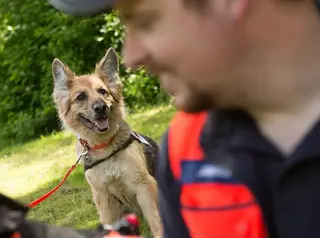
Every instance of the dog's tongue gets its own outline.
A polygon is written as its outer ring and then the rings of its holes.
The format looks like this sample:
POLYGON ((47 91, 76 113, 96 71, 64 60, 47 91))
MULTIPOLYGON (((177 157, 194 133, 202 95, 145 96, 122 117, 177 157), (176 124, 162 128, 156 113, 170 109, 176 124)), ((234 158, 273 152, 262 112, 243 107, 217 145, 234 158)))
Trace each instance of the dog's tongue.
POLYGON ((96 126, 99 130, 104 131, 102 130, 107 130, 109 126, 109 122, 108 119, 103 119, 101 120, 96 120, 95 123, 96 126))

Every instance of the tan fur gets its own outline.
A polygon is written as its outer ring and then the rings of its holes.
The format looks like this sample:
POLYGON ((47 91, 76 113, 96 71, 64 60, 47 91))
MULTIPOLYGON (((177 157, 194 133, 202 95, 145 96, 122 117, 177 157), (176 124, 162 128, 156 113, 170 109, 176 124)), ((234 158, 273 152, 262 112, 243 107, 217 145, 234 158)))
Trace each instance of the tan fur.
MULTIPOLYGON (((109 49, 103 59, 98 63, 94 74, 80 76, 76 76, 68 67, 62 64, 59 60, 55 59, 53 63, 53 73, 55 81, 55 87, 53 95, 60 118, 65 126, 83 139, 87 140, 91 146, 110 140, 112 137, 110 144, 105 148, 93 151, 89 150, 89 156, 94 160, 99 160, 107 157, 129 138, 131 130, 129 126, 124 120, 124 104, 122 94, 122 85, 118 75, 118 63, 113 54, 115 54, 114 49, 109 49), (89 117, 92 115, 91 106, 94 101, 102 99, 110 109, 112 107, 112 112, 108 115, 109 121, 109 129, 103 133, 98 133, 85 126, 78 118, 79 113, 83 113, 89 117), (86 100, 81 101, 77 101, 77 96, 81 92, 86 92, 88 96, 86 100), (96 92, 100 87, 107 91, 107 95, 102 95, 96 92)), ((87 180, 91 187, 94 200, 99 213, 101 224, 108 224, 112 223, 119 219, 124 212, 126 207, 130 208, 142 213, 149 223, 152 232, 155 237, 160 237, 160 221, 157 203, 157 184, 154 178, 149 174, 146 159, 144 155, 142 146, 139 142, 135 141, 127 147, 105 161, 86 171, 85 175, 87 180)), ((76 146, 78 156, 83 150, 82 145, 78 143, 76 146)))

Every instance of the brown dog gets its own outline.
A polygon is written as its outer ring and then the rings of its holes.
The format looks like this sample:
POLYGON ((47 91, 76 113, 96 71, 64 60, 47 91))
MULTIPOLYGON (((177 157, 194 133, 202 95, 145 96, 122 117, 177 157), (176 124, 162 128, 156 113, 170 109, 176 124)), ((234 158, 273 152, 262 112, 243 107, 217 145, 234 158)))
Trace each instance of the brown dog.
POLYGON ((54 91, 53 96, 60 118, 65 126, 81 138, 76 146, 78 155, 85 149, 88 153, 83 160, 85 171, 85 175, 92 189, 93 197, 99 213, 101 224, 111 224, 120 218, 127 208, 133 209, 142 214, 146 218, 155 237, 160 236, 160 221, 157 202, 157 186, 154 176, 154 165, 158 150, 157 144, 149 138, 132 132, 129 126, 124 120, 124 103, 122 93, 122 84, 118 75, 118 59, 115 50, 110 48, 98 64, 94 73, 89 75, 77 76, 58 59, 54 60, 52 66, 54 81, 54 91))

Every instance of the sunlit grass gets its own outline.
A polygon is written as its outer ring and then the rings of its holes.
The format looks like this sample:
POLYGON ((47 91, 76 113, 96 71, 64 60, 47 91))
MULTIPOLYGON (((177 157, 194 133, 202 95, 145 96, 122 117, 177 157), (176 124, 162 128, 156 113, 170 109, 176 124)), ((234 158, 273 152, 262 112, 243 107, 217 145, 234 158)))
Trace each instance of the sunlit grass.
MULTIPOLYGON (((50 190, 58 184, 70 166, 75 162, 76 158, 74 147, 77 138, 69 132, 65 131, 30 142, 23 145, 11 147, 0 151, 0 192, 18 200, 26 204, 39 197, 50 190)), ((98 224, 98 216, 91 196, 91 192, 89 186, 85 180, 82 167, 78 166, 60 190, 53 195, 41 204, 33 209, 29 213, 29 218, 49 223, 50 224, 69 226, 82 229, 93 228, 98 224)), ((159 142, 162 135, 165 131, 174 113, 174 109, 170 106, 161 106, 127 116, 127 120, 134 130, 151 137, 159 142)))

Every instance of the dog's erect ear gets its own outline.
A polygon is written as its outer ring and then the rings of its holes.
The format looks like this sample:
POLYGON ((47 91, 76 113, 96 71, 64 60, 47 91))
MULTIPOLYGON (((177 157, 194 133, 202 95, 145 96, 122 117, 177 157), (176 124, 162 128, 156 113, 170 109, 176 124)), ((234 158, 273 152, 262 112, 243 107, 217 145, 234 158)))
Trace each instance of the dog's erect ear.
POLYGON ((115 100, 119 102, 121 100, 122 96, 122 85, 121 81, 119 77, 119 63, 116 51, 112 48, 109 48, 105 55, 96 66, 96 73, 109 87, 112 95, 115 100))
POLYGON ((54 81, 54 90, 57 91, 68 91, 68 85, 69 80, 67 71, 65 65, 58 59, 54 59, 52 65, 52 70, 54 81))
POLYGON ((116 51, 112 48, 109 48, 106 53, 104 57, 101 59, 96 68, 96 73, 101 76, 106 76, 107 78, 107 83, 113 83, 114 80, 118 80, 119 65, 118 58, 116 51))
POLYGON ((74 76, 74 73, 58 59, 54 59, 52 65, 52 70, 54 81, 54 90, 53 95, 55 103, 58 105, 59 109, 64 115, 69 109, 70 105, 68 95, 69 97, 69 89, 71 80, 74 76))

